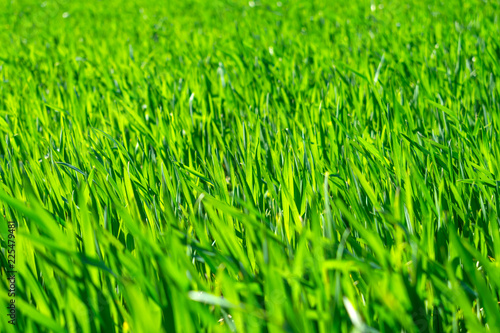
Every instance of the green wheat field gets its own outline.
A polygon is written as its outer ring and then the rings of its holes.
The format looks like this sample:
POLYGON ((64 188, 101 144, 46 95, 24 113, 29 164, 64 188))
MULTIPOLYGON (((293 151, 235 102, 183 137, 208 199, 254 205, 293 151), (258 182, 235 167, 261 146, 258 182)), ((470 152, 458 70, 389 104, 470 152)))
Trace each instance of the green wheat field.
POLYGON ((2 0, 0 4, 0 332, 142 333, 171 332, 298 332, 500 332, 500 0, 243 1, 160 0, 2 0))

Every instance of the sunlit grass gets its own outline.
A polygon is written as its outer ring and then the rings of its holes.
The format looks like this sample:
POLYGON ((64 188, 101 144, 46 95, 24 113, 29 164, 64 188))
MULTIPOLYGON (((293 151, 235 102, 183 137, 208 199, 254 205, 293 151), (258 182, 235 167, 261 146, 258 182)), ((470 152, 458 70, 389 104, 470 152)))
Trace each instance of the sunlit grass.
POLYGON ((0 2, 0 217, 2 277, 0 284, 0 331, 5 332, 398 332, 496 332, 500 326, 499 206, 500 164, 500 50, 499 1, 236 1, 10 1, 0 2), (16 249, 17 327, 7 324, 7 220, 17 224, 16 249))

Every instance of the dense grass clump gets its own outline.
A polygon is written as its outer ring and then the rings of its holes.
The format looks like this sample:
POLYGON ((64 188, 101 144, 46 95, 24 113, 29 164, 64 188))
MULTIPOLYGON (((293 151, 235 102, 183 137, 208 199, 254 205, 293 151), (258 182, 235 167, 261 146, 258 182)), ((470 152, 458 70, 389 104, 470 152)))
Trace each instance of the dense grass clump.
POLYGON ((404 332, 496 332, 500 327, 500 191, 500 1, 477 1, 145 1, 51 1, 11 0, 0 3, 0 217, 2 278, 0 284, 1 332, 10 332, 404 332), (16 326, 7 323, 9 224, 15 223, 16 326))

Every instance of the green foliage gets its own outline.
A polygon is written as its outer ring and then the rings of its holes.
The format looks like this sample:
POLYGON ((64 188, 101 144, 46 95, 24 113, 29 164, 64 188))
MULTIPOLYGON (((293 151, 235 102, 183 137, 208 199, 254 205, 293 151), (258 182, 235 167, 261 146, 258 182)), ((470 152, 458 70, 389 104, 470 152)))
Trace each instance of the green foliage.
POLYGON ((248 1, 43 1, 11 0, 0 3, 0 171, 1 233, 0 332, 376 332, 495 332, 500 326, 500 214, 500 83, 499 1, 248 1), (16 245, 17 327, 7 324, 7 220, 17 224, 16 245))

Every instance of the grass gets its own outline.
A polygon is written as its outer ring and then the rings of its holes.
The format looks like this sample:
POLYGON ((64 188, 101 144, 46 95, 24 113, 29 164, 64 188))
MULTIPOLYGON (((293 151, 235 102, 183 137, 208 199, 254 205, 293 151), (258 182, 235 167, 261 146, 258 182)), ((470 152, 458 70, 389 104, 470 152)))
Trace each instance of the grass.
POLYGON ((2 278, 0 284, 1 332, 446 332, 496 332, 500 326, 500 213, 500 83, 499 1, 217 1, 10 1, 0 3, 0 215, 2 278), (16 327, 7 322, 8 221, 16 224, 16 327))

